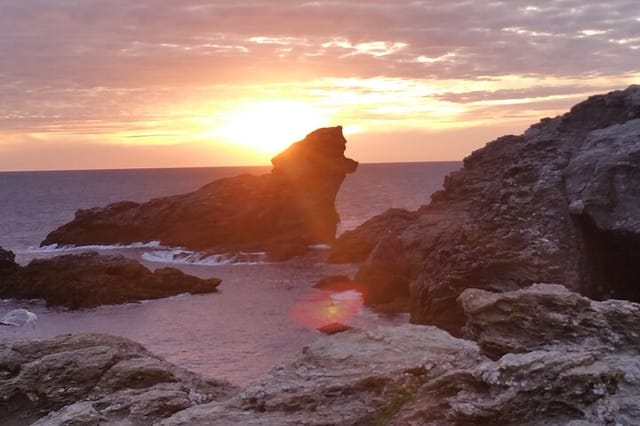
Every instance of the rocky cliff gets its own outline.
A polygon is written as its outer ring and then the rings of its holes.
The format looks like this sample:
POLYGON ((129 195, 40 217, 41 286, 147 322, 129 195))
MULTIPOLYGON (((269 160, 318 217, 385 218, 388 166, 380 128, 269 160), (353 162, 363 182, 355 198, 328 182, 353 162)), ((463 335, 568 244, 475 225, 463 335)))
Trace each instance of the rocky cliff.
POLYGON ((465 158, 463 168, 446 177, 443 189, 433 195, 430 203, 413 212, 394 209, 371 219, 356 229, 345 233, 335 242, 331 258, 334 262, 364 262, 357 277, 362 285, 373 287, 371 292, 379 296, 370 303, 383 303, 410 292, 411 322, 423 324, 434 324, 459 334, 464 321, 463 309, 455 300, 464 289, 471 287, 495 291, 515 290, 537 282, 556 282, 595 299, 619 298, 639 301, 637 278, 640 274, 640 86, 632 86, 625 90, 591 97, 561 116, 540 121, 521 135, 501 137, 465 158), (395 256, 380 255, 392 252, 395 256))
POLYGON ((458 297, 466 322, 463 340, 433 326, 405 325, 398 327, 381 327, 370 331, 354 330, 322 338, 305 349, 292 361, 275 368, 268 376, 239 392, 220 382, 201 380, 154 357, 133 342, 105 336, 88 335, 29 342, 0 341, 0 417, 19 425, 38 419, 41 425, 97 424, 106 425, 134 424, 189 425, 468 425, 633 425, 640 419, 640 335, 636 332, 640 316, 640 305, 623 301, 595 302, 557 285, 539 284, 518 291, 495 293, 469 288, 458 297))
POLYGON ((186 274, 177 269, 168 267, 156 269, 152 272, 137 261, 118 255, 100 255, 94 252, 58 256, 44 259, 35 259, 23 267, 15 263, 13 253, 0 248, 0 298, 35 299, 44 299, 48 306, 62 306, 74 309, 92 307, 107 304, 117 304, 166 297, 183 293, 214 293, 222 280, 215 278, 203 279, 186 274))
POLYGON ((317 129, 272 159, 273 169, 270 174, 259 176, 245 175, 217 180, 191 193, 155 199, 141 204, 125 201, 98 208, 77 211, 74 220, 51 232, 41 244, 46 245, 55 243, 63 245, 122 244, 157 240, 168 246, 179 246, 223 252, 236 251, 266 251, 275 259, 282 259, 301 252, 310 244, 333 242, 339 217, 333 203, 346 174, 356 171, 358 163, 345 157, 346 141, 342 133, 342 127, 317 129))

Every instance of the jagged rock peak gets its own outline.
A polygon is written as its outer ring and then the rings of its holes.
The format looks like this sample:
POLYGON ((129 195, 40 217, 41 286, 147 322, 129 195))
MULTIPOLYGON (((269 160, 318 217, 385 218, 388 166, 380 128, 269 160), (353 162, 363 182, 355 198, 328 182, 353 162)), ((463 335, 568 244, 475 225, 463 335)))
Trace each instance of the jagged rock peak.
POLYGON ((104 207, 77 211, 74 220, 51 232, 41 244, 87 245, 96 244, 127 244, 135 242, 159 241, 164 245, 185 247, 217 253, 244 251, 267 252, 271 260, 282 260, 303 253, 309 245, 333 242, 339 217, 335 207, 335 198, 346 175, 355 171, 359 163, 344 156, 346 143, 341 126, 318 129, 292 145, 272 160, 274 166, 272 173, 260 176, 246 175, 218 179, 191 193, 154 199, 144 203, 121 201, 104 207))

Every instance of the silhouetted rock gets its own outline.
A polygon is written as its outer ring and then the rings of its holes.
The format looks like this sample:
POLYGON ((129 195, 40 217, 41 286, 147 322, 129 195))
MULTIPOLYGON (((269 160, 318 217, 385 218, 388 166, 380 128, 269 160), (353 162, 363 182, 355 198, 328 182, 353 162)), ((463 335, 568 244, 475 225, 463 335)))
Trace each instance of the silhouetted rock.
POLYGON ((364 261, 379 241, 391 234, 402 243, 394 245, 395 256, 376 256, 365 263, 362 270, 396 271, 397 258, 405 258, 409 264, 407 280, 411 302, 411 322, 437 325, 458 334, 465 319, 456 298, 466 288, 473 287, 496 291, 507 291, 525 287, 536 282, 557 282, 595 299, 616 298, 640 300, 637 278, 640 274, 640 86, 632 86, 627 89, 593 97, 573 107, 566 115, 544 120, 528 129, 523 135, 502 137, 474 152, 464 160, 464 167, 445 178, 444 189, 431 195, 431 203, 413 212, 391 210, 342 235, 334 244, 330 260, 343 262, 364 261))
POLYGON ((99 424, 103 425, 124 424, 149 425, 176 412, 195 405, 225 398, 236 390, 231 384, 222 381, 201 379, 194 374, 169 363, 155 356, 138 344, 123 338, 97 334, 69 335, 43 340, 5 340, 0 342, 0 424, 15 424, 58 425, 99 424))
POLYGON ((302 253, 310 244, 331 243, 334 239, 339 218, 333 202, 346 175, 355 171, 358 163, 344 156, 346 141, 342 133, 342 127, 317 129, 274 158, 272 174, 258 176, 245 175, 217 180, 192 193, 154 199, 142 204, 124 201, 99 208, 77 211, 73 221, 51 232, 41 244, 46 245, 55 243, 64 245, 115 244, 156 241, 169 246, 179 246, 223 252, 243 251, 268 251, 271 259, 282 260, 302 253))
POLYGON ((214 293, 221 282, 218 278, 203 279, 188 275, 175 268, 161 268, 152 272, 137 261, 122 256, 102 255, 91 252, 79 254, 66 255, 45 259, 35 259, 24 267, 18 267, 10 272, 0 275, 0 298, 43 299, 51 306, 62 306, 74 309, 90 307, 107 304, 117 304, 166 297, 183 293, 214 293))
POLYGON ((0 277, 3 275, 13 271, 18 268, 18 265, 15 261, 15 255, 12 251, 6 250, 0 247, 0 277))

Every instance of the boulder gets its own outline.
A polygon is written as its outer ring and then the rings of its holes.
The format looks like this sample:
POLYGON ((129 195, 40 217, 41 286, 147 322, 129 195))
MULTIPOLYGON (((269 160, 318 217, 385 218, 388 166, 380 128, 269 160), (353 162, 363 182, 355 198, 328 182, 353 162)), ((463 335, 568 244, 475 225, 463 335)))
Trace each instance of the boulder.
POLYGON ((508 353, 519 353, 551 349, 572 351, 589 350, 605 354, 628 351, 637 352, 640 348, 640 334, 635 330, 633 325, 640 321, 640 305, 626 301, 612 300, 597 302, 570 291, 565 286, 546 284, 536 284, 517 291, 502 293, 496 293, 478 289, 467 289, 458 297, 467 319, 464 329, 465 337, 478 342, 484 354, 496 359, 508 353))
MULTIPOLYGON (((360 262, 368 258, 378 242, 390 234, 402 241, 402 255, 409 263, 409 276, 411 321, 420 324, 434 324, 459 335, 465 319, 457 298, 466 288, 473 287, 494 291, 518 290, 537 282, 555 282, 595 299, 620 298, 639 302, 640 292, 635 285, 640 269, 640 86, 631 86, 625 90, 594 96, 575 106, 567 114, 551 119, 543 119, 521 135, 501 137, 465 158, 463 168, 445 178, 443 189, 433 194, 430 203, 413 212, 391 211, 371 219, 356 229, 345 233, 334 244, 330 260, 342 262, 360 262)), ((395 257, 376 256, 363 265, 362 270, 394 270, 395 257)))
POLYGON ((249 251, 267 251, 273 260, 283 260, 303 252, 309 245, 333 242, 339 217, 334 204, 337 193, 346 175, 355 171, 358 163, 345 157, 346 141, 342 133, 342 126, 318 129, 273 158, 272 173, 260 176, 244 175, 216 180, 191 193, 155 199, 142 203, 123 201, 103 207, 77 211, 74 220, 51 232, 41 244, 79 245, 102 244, 126 244, 136 242, 160 241, 163 245, 178 246, 222 252, 249 251))
POLYGON ((403 242, 392 234, 379 240, 376 246, 356 274, 355 279, 364 289, 364 302, 369 305, 391 304, 399 299, 406 301, 409 295, 409 289, 410 263, 404 254, 403 242))
POLYGON ((225 398, 237 390, 227 382, 199 378, 194 374, 169 363, 155 356, 138 344, 123 338, 97 334, 74 335, 69 335, 43 340, 26 340, 0 341, 0 419, 2 424, 24 425, 123 424, 149 425, 176 412, 195 405, 225 398))
POLYGON ((106 304, 117 304, 166 297, 183 293, 214 293, 221 282, 218 278, 203 279, 186 274, 175 268, 162 268, 151 271, 135 260, 118 255, 100 255, 94 252, 65 255, 44 259, 35 259, 23 268, 18 266, 9 273, 0 275, 0 298, 35 299, 44 299, 49 306, 62 306, 74 309, 93 307, 106 304))

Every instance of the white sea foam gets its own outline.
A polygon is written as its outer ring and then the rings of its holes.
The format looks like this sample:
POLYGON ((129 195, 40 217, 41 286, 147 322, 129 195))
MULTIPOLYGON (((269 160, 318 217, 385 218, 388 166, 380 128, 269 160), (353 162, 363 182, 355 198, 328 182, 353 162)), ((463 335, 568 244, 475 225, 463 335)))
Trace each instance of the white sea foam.
POLYGON ((330 296, 331 299, 335 301, 348 301, 362 299, 363 297, 361 293, 355 290, 348 290, 346 291, 334 293, 330 296))
POLYGON ((316 245, 312 245, 308 246, 309 249, 320 250, 326 250, 331 249, 331 245, 327 244, 314 244, 316 245))
POLYGON ((142 259, 149 262, 169 264, 196 265, 206 266, 227 265, 251 265, 255 264, 266 263, 266 253, 262 252, 255 252, 249 253, 243 252, 215 254, 191 251, 179 248, 167 250, 157 250, 145 252, 141 255, 142 259))
POLYGON ((108 245, 85 245, 81 246, 65 245, 52 244, 50 245, 39 247, 30 247, 25 250, 20 251, 21 253, 30 254, 46 253, 69 252, 96 250, 100 251, 132 249, 155 248, 159 248, 163 247, 159 241, 152 241, 146 243, 138 242, 125 245, 120 244, 108 245))

